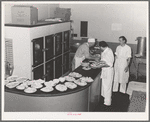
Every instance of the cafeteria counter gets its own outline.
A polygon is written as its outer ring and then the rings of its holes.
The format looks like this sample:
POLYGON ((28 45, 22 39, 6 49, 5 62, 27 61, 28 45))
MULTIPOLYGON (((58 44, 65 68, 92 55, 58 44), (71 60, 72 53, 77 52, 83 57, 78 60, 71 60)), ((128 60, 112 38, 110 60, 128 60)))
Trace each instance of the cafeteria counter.
POLYGON ((63 92, 62 92, 55 90, 49 93, 46 93, 39 90, 36 91, 38 92, 32 93, 25 93, 25 92, 21 90, 17 90, 16 88, 10 89, 6 87, 5 88, 5 102, 4 111, 7 112, 82 112, 93 111, 93 110, 99 102, 100 92, 100 85, 101 87, 100 77, 101 69, 95 69, 87 70, 83 70, 81 66, 76 69, 73 71, 82 74, 82 76, 87 76, 92 78, 93 80, 94 78, 94 82, 90 83, 89 83, 85 86, 78 86, 77 88, 70 90, 72 89, 67 89, 67 91, 63 92))

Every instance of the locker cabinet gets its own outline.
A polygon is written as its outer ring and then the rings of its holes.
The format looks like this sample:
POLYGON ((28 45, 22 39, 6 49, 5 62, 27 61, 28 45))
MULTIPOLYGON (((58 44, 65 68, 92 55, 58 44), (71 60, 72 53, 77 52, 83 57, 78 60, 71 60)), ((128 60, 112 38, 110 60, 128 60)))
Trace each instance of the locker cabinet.
POLYGON ((48 81, 53 79, 54 77, 54 60, 50 60, 52 61, 47 62, 45 68, 45 80, 48 81))
POLYGON ((68 73, 70 63, 69 62, 69 52, 63 55, 63 73, 64 75, 67 71, 68 73))
POLYGON ((69 50, 69 43, 70 35, 70 31, 65 31, 64 34, 64 47, 63 45, 64 49, 64 53, 65 52, 69 50))
POLYGON ((5 25, 5 38, 8 38, 13 40, 13 48, 14 70, 13 75, 16 75, 20 77, 26 77, 33 80, 36 79, 43 79, 47 81, 54 79, 59 77, 68 71, 68 65, 69 67, 68 58, 69 49, 70 33, 70 22, 64 22, 60 23, 59 21, 59 23, 43 25, 36 25, 32 26, 28 25, 29 26, 23 25, 25 26, 17 25, 19 26, 11 25, 5 25))
POLYGON ((55 56, 57 56, 61 54, 62 54, 62 33, 57 33, 55 36, 55 56))
POLYGON ((34 80, 40 79, 44 79, 44 65, 42 65, 33 69, 33 74, 34 80))
POLYGON ((55 78, 59 78, 62 74, 62 56, 60 56, 56 58, 55 61, 55 78))
POLYGON ((54 35, 48 35, 50 36, 46 36, 45 39, 45 56, 46 54, 45 58, 46 62, 47 61, 54 57, 54 35))
POLYGON ((35 39, 33 39, 33 67, 34 67, 44 62, 44 58, 43 49, 43 37, 35 39))

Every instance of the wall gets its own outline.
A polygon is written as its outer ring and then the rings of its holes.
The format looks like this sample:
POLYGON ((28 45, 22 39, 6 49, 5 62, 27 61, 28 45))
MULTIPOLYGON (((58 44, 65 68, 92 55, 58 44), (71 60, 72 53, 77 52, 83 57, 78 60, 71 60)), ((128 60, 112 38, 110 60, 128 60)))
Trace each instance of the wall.
POLYGON ((97 38, 99 41, 104 40, 108 42, 118 42, 118 37, 122 35, 123 35, 128 38, 128 43, 135 44, 136 44, 135 40, 137 36, 146 36, 146 29, 147 25, 146 20, 147 22, 148 7, 147 3, 141 3, 137 4, 89 4, 60 4, 60 7, 65 8, 71 8, 71 12, 72 14, 71 19, 75 22, 72 24, 74 29, 74 33, 78 34, 78 37, 75 39, 80 39, 80 21, 88 21, 88 36, 97 38))
POLYGON ((58 8, 59 6, 59 4, 38 4, 24 3, 20 3, 15 2, 11 3, 6 3, 5 6, 5 23, 11 23, 12 22, 11 17, 11 7, 15 5, 28 5, 36 7, 38 10, 38 20, 43 20, 47 18, 54 17, 54 12, 57 6, 58 8))
MULTIPOLYGON (((136 50, 137 42, 135 41, 136 37, 141 36, 145 37, 147 32, 147 26, 148 28, 147 22, 148 16, 147 18, 148 12, 148 4, 143 2, 137 2, 125 4, 94 4, 94 1, 93 4, 83 4, 79 3, 73 4, 60 4, 60 7, 65 8, 71 8, 71 18, 74 22, 73 21, 72 25, 74 29, 74 33, 78 35, 79 36, 74 38, 74 39, 81 40, 80 33, 80 21, 88 21, 88 37, 93 37, 98 39, 98 41, 102 41, 103 40, 107 42, 110 47, 114 53, 116 48, 119 44, 118 39, 118 37, 123 35, 127 38, 129 46, 132 48, 133 54, 133 59, 131 64, 130 71, 133 74, 137 73, 136 72, 134 63, 135 61, 134 54, 135 56, 136 50)), ((140 69, 141 74, 145 75, 146 73, 146 67, 142 66, 140 69)))

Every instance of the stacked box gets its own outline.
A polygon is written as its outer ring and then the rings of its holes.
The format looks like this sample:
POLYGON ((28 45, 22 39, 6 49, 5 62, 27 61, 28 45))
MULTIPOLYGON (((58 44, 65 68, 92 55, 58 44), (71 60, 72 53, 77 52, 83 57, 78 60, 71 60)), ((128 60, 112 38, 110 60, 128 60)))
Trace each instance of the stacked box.
POLYGON ((55 12, 54 13, 54 17, 56 18, 60 18, 64 21, 69 21, 70 19, 71 13, 71 9, 69 8, 61 8, 57 7, 55 12))
POLYGON ((14 24, 29 25, 33 25, 37 23, 38 21, 38 9, 32 6, 14 6, 10 9, 12 9, 12 23, 14 24))

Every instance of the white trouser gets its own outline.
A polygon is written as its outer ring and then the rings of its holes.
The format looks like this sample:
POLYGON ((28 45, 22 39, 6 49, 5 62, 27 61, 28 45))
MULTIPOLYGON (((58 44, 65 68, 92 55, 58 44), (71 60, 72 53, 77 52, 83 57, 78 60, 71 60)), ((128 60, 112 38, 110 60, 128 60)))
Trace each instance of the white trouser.
POLYGON ((104 104, 109 106, 110 104, 111 106, 111 99, 112 93, 112 89, 113 75, 113 68, 104 68, 106 69, 102 69, 102 78, 101 76, 102 80, 102 89, 101 94, 104 98, 104 104))
MULTIPOLYGON (((119 91, 123 93, 126 93, 126 83, 120 83, 120 90, 119 91)), ((114 82, 113 87, 113 92, 117 92, 118 90, 119 82, 114 82)))
POLYGON ((106 81, 108 80, 102 79, 102 92, 101 90, 102 93, 101 94, 104 98, 104 104, 109 106, 110 104, 111 106, 111 102, 112 90, 112 83, 109 84, 109 86, 105 86, 104 83, 104 82, 108 82, 106 81))

